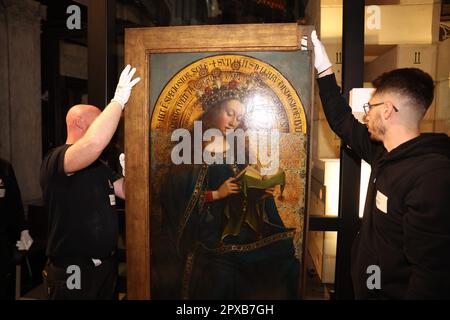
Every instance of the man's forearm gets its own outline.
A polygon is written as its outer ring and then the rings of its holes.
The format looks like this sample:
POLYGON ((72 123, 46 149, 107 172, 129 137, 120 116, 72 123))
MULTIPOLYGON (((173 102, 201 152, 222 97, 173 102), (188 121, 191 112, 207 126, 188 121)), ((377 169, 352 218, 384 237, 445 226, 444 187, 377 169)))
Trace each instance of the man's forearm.
POLYGON ((103 111, 95 120, 91 125, 82 139, 95 145, 98 150, 102 151, 108 145, 116 130, 118 126, 121 117, 122 111, 121 105, 117 102, 111 101, 106 107, 103 111))
POLYGON ((122 178, 118 180, 113 183, 115 195, 120 198, 123 199, 125 199, 125 177, 122 178))
POLYGON ((331 129, 348 145, 356 152, 356 154, 370 164, 375 151, 375 145, 371 142, 369 134, 365 125, 361 123, 353 116, 351 107, 350 107, 345 99, 341 94, 340 89, 336 82, 335 75, 326 71, 327 74, 317 80, 319 88, 319 92, 324 112, 331 129))

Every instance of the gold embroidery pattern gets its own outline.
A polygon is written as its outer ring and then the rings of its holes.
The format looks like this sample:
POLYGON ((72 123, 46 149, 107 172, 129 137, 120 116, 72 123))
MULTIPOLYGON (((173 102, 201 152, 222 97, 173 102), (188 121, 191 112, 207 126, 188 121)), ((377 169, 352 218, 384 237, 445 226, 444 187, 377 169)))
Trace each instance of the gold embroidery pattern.
POLYGON ((200 214, 203 210, 205 202, 205 199, 206 191, 202 191, 199 197, 198 204, 198 211, 200 214))
POLYGON ((207 169, 208 169, 207 165, 202 165, 196 183, 193 194, 192 195, 190 199, 187 207, 181 220, 178 230, 177 242, 177 246, 179 249, 179 244, 184 230, 188 221, 200 195, 201 195, 201 189, 205 178, 207 173, 207 169))
POLYGON ((209 252, 217 253, 238 252, 247 252, 255 250, 261 248, 277 241, 294 237, 295 231, 288 231, 283 233, 275 234, 252 243, 246 244, 240 244, 224 245, 217 248, 211 249, 206 247, 202 245, 205 250, 209 252))
POLYGON ((237 165, 237 164, 234 163, 230 165, 231 168, 235 176, 236 175, 239 173, 239 169, 237 165))
POLYGON ((193 267, 194 257, 194 252, 189 254, 186 260, 185 268, 184 271, 182 287, 181 300, 185 300, 189 299, 189 287, 191 275, 193 267))

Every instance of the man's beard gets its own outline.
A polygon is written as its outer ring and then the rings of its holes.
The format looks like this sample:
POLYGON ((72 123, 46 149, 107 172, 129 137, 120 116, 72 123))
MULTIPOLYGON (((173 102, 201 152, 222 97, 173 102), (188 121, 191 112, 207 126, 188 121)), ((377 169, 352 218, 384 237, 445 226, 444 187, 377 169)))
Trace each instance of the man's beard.
POLYGON ((377 114, 374 119, 373 121, 373 125, 370 132, 370 136, 372 140, 378 141, 382 141, 386 131, 386 129, 379 114, 377 114))

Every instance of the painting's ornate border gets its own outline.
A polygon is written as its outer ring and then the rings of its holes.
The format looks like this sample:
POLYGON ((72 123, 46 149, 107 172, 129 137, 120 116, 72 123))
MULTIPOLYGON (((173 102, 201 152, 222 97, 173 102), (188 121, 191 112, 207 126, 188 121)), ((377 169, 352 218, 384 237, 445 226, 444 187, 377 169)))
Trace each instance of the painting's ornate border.
MULTIPOLYGON (((299 49, 300 38, 304 35, 309 35, 312 30, 312 26, 299 26, 295 24, 248 24, 244 25, 228 25, 140 28, 127 29, 125 33, 125 63, 137 68, 137 75, 143 79, 135 88, 125 111, 125 151, 127 159, 126 198, 127 291, 127 299, 150 299, 150 212, 151 195, 150 168, 150 126, 151 122, 150 97, 150 54, 155 53, 182 52, 279 51, 291 51, 299 49)), ((304 238, 307 232, 307 221, 305 221, 304 238)), ((310 154, 311 143, 308 147, 310 154)), ((313 73, 310 80, 313 81, 313 73)))

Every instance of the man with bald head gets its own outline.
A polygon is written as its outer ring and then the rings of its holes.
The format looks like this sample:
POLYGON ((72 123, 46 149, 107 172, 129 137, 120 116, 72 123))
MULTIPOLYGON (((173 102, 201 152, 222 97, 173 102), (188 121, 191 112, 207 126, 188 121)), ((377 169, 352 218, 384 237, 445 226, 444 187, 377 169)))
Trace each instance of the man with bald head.
POLYGON ((118 233, 115 196, 125 199, 124 178, 111 170, 99 157, 112 138, 120 121, 121 115, 133 87, 141 78, 132 79, 136 70, 128 65, 122 72, 114 97, 103 111, 92 105, 77 105, 72 107, 67 114, 66 120, 67 130, 67 139, 65 144, 51 150, 45 158, 41 166, 41 185, 49 216, 49 231, 47 249, 48 261, 43 273, 49 299, 112 299, 117 275, 117 262, 115 258, 115 251, 118 233))
POLYGON ((341 94, 324 47, 313 31, 311 38, 313 43, 320 95, 326 117, 333 131, 361 158, 370 164, 372 169, 361 227, 353 245, 351 271, 354 291, 356 299, 450 299, 450 137, 441 133, 419 133, 420 122, 433 101, 434 93, 434 83, 430 75, 417 68, 396 69, 383 74, 373 81, 375 92, 364 106, 365 116, 365 125, 355 119, 350 108, 341 94))

